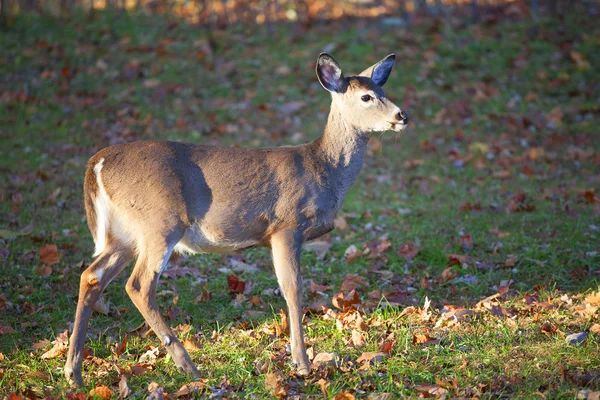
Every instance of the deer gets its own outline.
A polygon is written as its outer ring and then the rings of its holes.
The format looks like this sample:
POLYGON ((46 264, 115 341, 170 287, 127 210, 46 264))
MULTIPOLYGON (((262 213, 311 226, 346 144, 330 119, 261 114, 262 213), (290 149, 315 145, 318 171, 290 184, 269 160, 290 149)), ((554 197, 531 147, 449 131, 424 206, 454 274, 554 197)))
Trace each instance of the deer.
POLYGON ((198 369, 178 339, 162 318, 156 300, 157 284, 173 252, 235 254, 257 247, 270 247, 277 281, 287 305, 292 362, 296 374, 302 376, 311 373, 303 333, 303 282, 300 271, 300 256, 303 243, 334 230, 334 219, 347 193, 363 166, 370 133, 403 130, 408 124, 408 115, 386 97, 382 87, 389 78, 396 56, 391 54, 358 75, 345 77, 337 61, 330 54, 320 53, 316 65, 318 82, 331 94, 330 112, 322 135, 312 142, 299 145, 270 148, 244 148, 222 147, 163 141, 142 141, 118 144, 102 149, 89 160, 84 180, 84 202, 88 226, 95 244, 94 262, 81 273, 77 306, 64 372, 71 386, 83 386, 82 361, 86 332, 94 304, 108 284, 136 258, 134 267, 126 283, 126 292, 149 326, 161 341, 177 368, 198 379, 198 369))

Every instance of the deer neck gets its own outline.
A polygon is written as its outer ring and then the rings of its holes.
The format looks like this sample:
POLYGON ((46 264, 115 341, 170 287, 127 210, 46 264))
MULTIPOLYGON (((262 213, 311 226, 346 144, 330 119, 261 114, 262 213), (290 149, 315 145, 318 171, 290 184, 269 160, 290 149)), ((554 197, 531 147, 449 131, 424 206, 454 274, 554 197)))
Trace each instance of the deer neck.
POLYGON ((327 123, 322 136, 314 142, 317 153, 326 167, 326 178, 331 188, 335 190, 337 195, 340 200, 340 205, 347 192, 357 177, 363 165, 369 136, 367 132, 363 132, 359 130, 342 117, 341 112, 334 103, 331 108, 327 123))

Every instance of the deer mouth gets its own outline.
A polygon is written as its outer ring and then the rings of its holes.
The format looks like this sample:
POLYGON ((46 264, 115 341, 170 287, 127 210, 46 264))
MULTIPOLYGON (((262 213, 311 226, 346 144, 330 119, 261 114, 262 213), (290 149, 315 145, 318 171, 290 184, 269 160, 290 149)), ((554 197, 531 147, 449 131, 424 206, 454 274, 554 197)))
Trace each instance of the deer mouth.
POLYGON ((389 122, 390 126, 390 129, 396 132, 399 132, 403 130, 407 127, 407 124, 403 122, 399 121, 400 122, 389 122))

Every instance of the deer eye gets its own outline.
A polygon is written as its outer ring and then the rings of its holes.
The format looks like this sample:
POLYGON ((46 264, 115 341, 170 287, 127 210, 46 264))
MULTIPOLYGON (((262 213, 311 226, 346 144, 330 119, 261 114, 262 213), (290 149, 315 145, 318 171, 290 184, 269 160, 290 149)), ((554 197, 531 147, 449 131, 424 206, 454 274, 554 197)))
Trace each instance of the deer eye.
POLYGON ((366 94, 362 96, 361 95, 361 99, 363 102, 367 102, 371 100, 372 98, 373 97, 367 94, 366 94))

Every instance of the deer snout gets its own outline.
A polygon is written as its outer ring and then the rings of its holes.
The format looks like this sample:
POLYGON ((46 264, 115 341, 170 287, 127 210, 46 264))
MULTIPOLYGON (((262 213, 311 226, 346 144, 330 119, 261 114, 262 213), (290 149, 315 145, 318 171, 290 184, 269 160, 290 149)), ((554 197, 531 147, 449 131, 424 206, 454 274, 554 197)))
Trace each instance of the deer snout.
POLYGON ((408 114, 404 111, 400 109, 396 116, 395 116, 397 121, 404 125, 408 124, 408 114))

